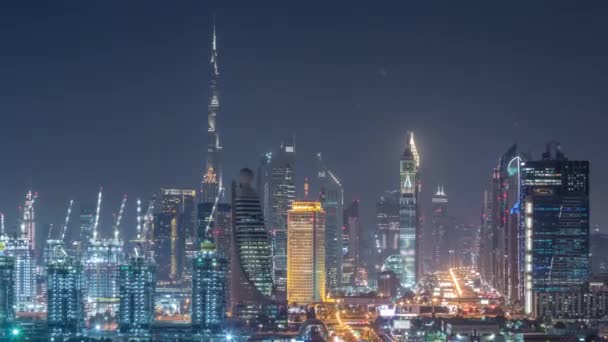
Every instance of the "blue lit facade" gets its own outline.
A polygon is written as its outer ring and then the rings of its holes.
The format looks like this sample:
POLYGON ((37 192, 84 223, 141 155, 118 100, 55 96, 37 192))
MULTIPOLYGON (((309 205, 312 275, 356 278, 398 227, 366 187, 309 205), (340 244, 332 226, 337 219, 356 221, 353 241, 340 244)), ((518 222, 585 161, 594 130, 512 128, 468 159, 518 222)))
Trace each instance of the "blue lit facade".
POLYGON ((140 337, 148 336, 150 332, 150 327, 154 319, 156 279, 156 266, 144 258, 135 256, 130 258, 128 263, 120 266, 119 271, 119 293, 120 297, 119 306, 119 333, 127 336, 140 337))
POLYGON ((47 295, 47 322, 51 336, 65 338, 78 336, 82 334, 84 326, 84 315, 85 317, 83 288, 84 282, 82 265, 70 257, 65 257, 54 261, 47 266, 47 284, 48 288, 47 295))
POLYGON ((588 279, 590 270, 589 223, 589 161, 569 161, 559 152, 555 158, 550 159, 547 152, 543 160, 526 162, 522 166, 522 192, 525 229, 525 307, 527 313, 535 314, 538 306, 537 295, 544 293, 577 291, 588 279))
POLYGON ((226 316, 226 297, 228 293, 227 286, 228 265, 225 258, 217 257, 214 244, 207 242, 201 243, 201 251, 197 253, 192 262, 192 304, 191 309, 192 321, 192 325, 195 332, 204 336, 215 336, 222 333, 226 316))

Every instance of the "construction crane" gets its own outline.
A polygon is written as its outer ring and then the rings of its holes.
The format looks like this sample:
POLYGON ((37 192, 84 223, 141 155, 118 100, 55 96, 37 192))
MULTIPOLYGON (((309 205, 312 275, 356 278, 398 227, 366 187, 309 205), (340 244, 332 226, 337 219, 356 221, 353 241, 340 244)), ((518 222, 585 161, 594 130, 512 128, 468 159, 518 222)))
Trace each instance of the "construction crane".
POLYGON ((100 187, 98 195, 98 198, 96 210, 96 214, 93 229, 93 239, 97 241, 97 231, 99 223, 100 212, 102 200, 102 187, 100 187))
POLYGON ((118 216, 117 216, 114 228, 114 237, 117 241, 119 234, 119 227, 122 220, 122 218, 126 204, 127 198, 127 197, 126 193, 123 197, 119 211, 118 216))
POLYGON ((62 227, 60 238, 61 241, 64 241, 65 235, 68 227, 69 221, 70 218, 74 200, 70 200, 66 216, 63 228, 62 227))

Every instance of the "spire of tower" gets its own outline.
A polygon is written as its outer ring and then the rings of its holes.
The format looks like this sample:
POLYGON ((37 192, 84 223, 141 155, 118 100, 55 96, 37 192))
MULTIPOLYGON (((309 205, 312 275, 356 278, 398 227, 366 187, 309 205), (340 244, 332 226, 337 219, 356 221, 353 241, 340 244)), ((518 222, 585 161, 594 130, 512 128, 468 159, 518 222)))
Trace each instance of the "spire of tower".
POLYGON ((221 190, 223 187, 221 157, 221 151, 222 149, 216 120, 220 108, 218 82, 219 84, 219 77, 217 42, 216 27, 214 14, 213 20, 211 46, 209 94, 208 113, 207 146, 207 154, 200 193, 200 201, 213 203, 217 201, 222 194, 221 190))

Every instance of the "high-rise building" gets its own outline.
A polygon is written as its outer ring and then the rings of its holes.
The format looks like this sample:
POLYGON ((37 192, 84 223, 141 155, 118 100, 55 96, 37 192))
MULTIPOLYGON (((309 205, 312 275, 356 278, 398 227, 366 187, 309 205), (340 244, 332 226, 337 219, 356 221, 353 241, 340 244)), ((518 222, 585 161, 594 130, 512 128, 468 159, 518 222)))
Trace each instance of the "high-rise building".
POLYGON ((399 203, 400 193, 397 189, 390 191, 386 191, 379 199, 376 204, 376 223, 377 231, 375 235, 378 258, 376 262, 376 268, 379 269, 383 263, 385 259, 392 255, 399 254, 399 203))
POLYGON ((458 237, 454 233, 454 219, 448 215, 448 197, 443 186, 439 186, 432 198, 432 214, 431 218, 432 230, 430 235, 431 239, 427 250, 431 252, 430 259, 433 271, 444 271, 453 266, 451 262, 453 257, 454 249, 453 240, 458 237))
POLYGON ((505 274, 501 270, 504 263, 503 240, 504 235, 501 231, 502 222, 500 222, 501 210, 499 205, 500 201, 500 179, 498 169, 494 168, 492 174, 489 184, 489 188, 484 191, 481 220, 480 245, 480 274, 483 281, 498 290, 504 280, 501 274, 505 274))
POLYGON ((521 184, 520 165, 525 158, 518 152, 517 145, 512 145, 501 157, 498 167, 498 172, 500 191, 497 201, 499 213, 494 219, 500 218, 495 226, 500 227, 498 231, 499 242, 498 246, 503 255, 503 263, 500 267, 499 277, 501 278, 498 289, 505 296, 508 303, 520 305, 523 301, 523 265, 524 252, 523 239, 523 229, 519 207, 520 206, 521 184))
POLYGON ((7 326, 14 321, 15 317, 15 259, 12 257, 5 254, 5 242, 0 240, 0 326, 7 326))
POLYGON ((119 293, 120 297, 119 312, 119 333, 125 336, 129 336, 142 338, 149 336, 150 331, 150 327, 154 319, 156 278, 155 276, 156 266, 144 257, 136 254, 128 259, 128 263, 120 265, 119 274, 119 293))
POLYGON ((325 237, 326 269, 327 273, 326 280, 329 289, 340 287, 342 283, 342 257, 343 259, 342 249, 343 203, 344 196, 342 184, 332 171, 326 167, 321 158, 321 154, 318 152, 317 159, 318 165, 317 176, 320 186, 320 201, 326 216, 325 229, 325 237))
POLYGON ((158 265, 158 276, 159 280, 168 281, 180 281, 186 266, 186 242, 192 240, 196 240, 196 234, 195 198, 196 194, 195 190, 173 189, 161 189, 157 206, 157 212, 155 216, 154 231, 154 252, 155 260, 158 265))
POLYGON ((324 301, 326 291, 325 226, 326 217, 320 202, 299 202, 292 203, 292 208, 288 213, 288 241, 287 250, 288 254, 287 287, 287 298, 289 303, 305 304, 313 302, 324 301))
POLYGON ((232 280, 231 285, 232 304, 237 305, 241 303, 260 303, 270 299, 273 293, 273 270, 270 238, 266 230, 260 200, 256 191, 252 188, 253 172, 249 169, 241 169, 239 182, 234 182, 232 186, 232 237, 233 241, 231 263, 232 280))
POLYGON ((344 258, 342 273, 342 281, 344 285, 355 285, 356 276, 360 267, 360 253, 361 249, 360 242, 361 229, 359 213, 359 200, 353 200, 349 206, 343 210, 344 233, 348 236, 348 243, 347 252, 344 258))
POLYGON ((109 317, 99 317, 109 313, 113 321, 119 305, 119 265, 124 264, 123 242, 117 239, 101 239, 97 238, 90 241, 84 254, 83 259, 85 291, 86 298, 85 307, 87 318, 95 322, 108 321, 109 317))
POLYGON ((36 303, 36 293, 35 261, 29 238, 22 232, 21 236, 9 240, 6 244, 6 255, 13 257, 15 265, 14 274, 14 283, 15 305, 16 312, 25 312, 34 311, 36 303))
POLYGON ((210 83, 210 90, 208 107, 207 152, 205 167, 201 186, 199 203, 217 203, 223 187, 222 162, 222 150, 217 123, 217 115, 220 109, 219 92, 219 79, 218 56, 216 33, 214 23, 212 37, 211 54, 209 63, 210 83))
POLYGON ((541 160, 529 160, 520 164, 522 184, 522 210, 525 226, 524 240, 525 286, 525 312, 534 316, 538 315, 540 307, 545 306, 544 299, 551 300, 550 293, 566 293, 578 291, 588 279, 590 270, 589 227, 589 161, 569 161, 561 151, 559 145, 549 144, 541 160))
POLYGON ((195 332, 210 340, 220 335, 223 331, 226 315, 226 297, 228 293, 226 279, 228 275, 228 265, 225 258, 219 257, 216 253, 216 247, 211 241, 201 242, 201 249, 193 260, 192 281, 192 294, 191 307, 192 325, 195 332))
POLYGON ((282 143, 277 152, 272 155, 269 166, 270 168, 268 184, 263 186, 268 188, 268 192, 263 194, 264 198, 268 197, 268 206, 264 209, 268 214, 267 221, 267 225, 272 237, 272 244, 274 271, 274 279, 277 290, 277 295, 282 298, 285 296, 286 286, 286 271, 287 263, 286 259, 287 253, 286 249, 287 243, 287 213, 295 199, 295 144, 293 143, 282 143))
POLYGON ((421 255, 421 228, 419 216, 420 169, 420 157, 415 144, 413 133, 408 133, 406 146, 400 160, 400 222, 399 245, 400 255, 404 258, 405 264, 405 279, 401 279, 402 284, 404 284, 408 287, 413 288, 418 280, 421 269, 422 256, 421 255))
POLYGON ((82 265, 71 257, 65 256, 62 258, 53 260, 47 267, 47 282, 48 286, 47 295, 47 320, 50 333, 52 337, 63 339, 77 336, 83 333, 85 312, 84 309, 84 282, 82 265))

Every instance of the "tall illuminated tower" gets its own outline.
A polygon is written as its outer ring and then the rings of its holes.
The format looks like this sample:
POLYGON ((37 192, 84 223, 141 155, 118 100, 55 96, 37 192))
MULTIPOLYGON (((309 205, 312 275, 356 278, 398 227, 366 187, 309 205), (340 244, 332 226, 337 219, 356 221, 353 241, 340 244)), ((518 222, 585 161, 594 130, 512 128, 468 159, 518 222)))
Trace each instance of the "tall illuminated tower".
POLYGON ((214 22, 212 38, 211 53, 209 64, 210 80, 210 90, 208 108, 207 156, 200 193, 200 203, 215 203, 223 188, 222 173, 222 148, 216 122, 218 113, 220 108, 219 95, 219 77, 218 58, 216 34, 215 24, 214 22))
POLYGON ((253 178, 253 172, 249 169, 243 169, 240 173, 240 182, 233 182, 232 191, 232 238, 233 243, 231 261, 232 278, 231 285, 232 304, 247 303, 260 303, 269 299, 273 293, 272 260, 270 239, 264 223, 264 219, 259 197, 252 186, 253 178))
POLYGON ((401 279, 402 284, 408 287, 414 287, 419 277, 421 269, 421 228, 419 220, 419 216, 420 168, 420 157, 414 141, 414 136, 411 132, 407 134, 407 140, 405 148, 400 160, 400 192, 401 192, 399 204, 400 210, 399 250, 401 255, 404 259, 405 269, 404 275, 405 279, 401 279))
POLYGON ((70 257, 64 255, 64 257, 53 260, 47 267, 47 280, 48 284, 47 301, 48 308, 47 311, 48 316, 47 320, 51 336, 62 338, 76 337, 77 335, 81 334, 84 327, 84 320, 85 314, 84 310, 83 277, 83 269, 81 264, 70 257))
POLYGON ((141 338, 149 336, 149 330, 154 318, 154 299, 156 286, 155 269, 155 265, 144 257, 138 255, 136 250, 134 255, 130 257, 127 263, 120 266, 119 271, 119 293, 120 297, 119 312, 119 332, 126 336, 130 336, 134 338, 141 338))
POLYGON ((589 226, 590 205, 589 200, 589 162, 568 160, 557 145, 549 144, 541 160, 531 160, 521 163, 520 167, 522 183, 522 213, 524 220, 524 274, 525 312, 534 316, 543 316, 544 311, 551 307, 573 305, 561 302, 560 295, 577 292, 588 280, 590 271, 589 226))
POLYGON ((321 188, 320 201, 326 214, 325 238, 326 258, 327 284, 328 288, 333 288, 340 287, 342 283, 342 250, 343 202, 344 197, 342 184, 332 171, 326 167, 321 158, 321 154, 318 153, 317 158, 318 166, 317 175, 321 188))
POLYGON ((288 213, 288 242, 287 249, 288 253, 287 282, 287 298, 289 303, 296 303, 300 305, 315 302, 324 301, 326 296, 325 224, 326 218, 321 203, 309 201, 303 202, 293 202, 292 208, 288 213))
POLYGON ((156 205, 157 211, 154 224, 154 252, 155 260, 158 265, 158 276, 159 280, 168 281, 179 281, 187 267, 186 256, 186 247, 188 241, 196 240, 196 228, 195 201, 196 191, 185 189, 166 189, 162 188, 158 197, 160 202, 156 205))
POLYGON ((274 276, 275 283, 279 297, 284 298, 286 288, 287 250, 287 213, 295 199, 295 145, 293 142, 289 143, 282 143, 276 153, 272 154, 269 166, 270 169, 267 178, 267 193, 262 193, 263 197, 268 196, 267 207, 263 209, 268 214, 267 221, 267 226, 272 237, 274 276))

